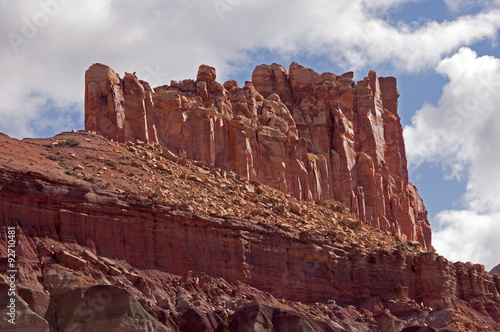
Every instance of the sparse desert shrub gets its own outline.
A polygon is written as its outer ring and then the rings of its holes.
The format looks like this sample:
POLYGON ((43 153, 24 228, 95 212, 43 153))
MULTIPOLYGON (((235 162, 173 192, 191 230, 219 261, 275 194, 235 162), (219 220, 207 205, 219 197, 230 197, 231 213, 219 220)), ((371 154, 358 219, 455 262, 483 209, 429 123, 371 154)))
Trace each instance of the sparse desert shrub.
POLYGON ((61 158, 55 155, 51 154, 50 154, 46 156, 46 158, 53 161, 57 161, 61 159, 61 158))
POLYGON ((95 183, 97 182, 96 178, 95 178, 92 176, 85 176, 84 175, 83 180, 88 182, 91 183, 95 183))
POLYGON ((399 241, 395 247, 398 250, 403 251, 407 249, 407 245, 406 242, 400 241, 399 241))
POLYGON ((106 165, 114 169, 116 169, 118 165, 119 164, 115 161, 111 160, 107 160, 105 163, 105 165, 106 165))

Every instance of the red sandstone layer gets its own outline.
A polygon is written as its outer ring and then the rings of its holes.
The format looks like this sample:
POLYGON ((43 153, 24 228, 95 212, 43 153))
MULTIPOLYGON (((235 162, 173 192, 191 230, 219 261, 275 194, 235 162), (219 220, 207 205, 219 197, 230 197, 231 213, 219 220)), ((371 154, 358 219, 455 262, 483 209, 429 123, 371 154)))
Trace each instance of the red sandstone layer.
MULTIPOLYGON (((257 316, 284 330, 290 330, 287 321, 304 327, 303 331, 347 331, 353 328, 360 331, 398 331, 426 325, 448 331, 445 326, 482 331, 498 329, 500 318, 500 279, 485 272, 483 266, 450 262, 435 253, 423 252, 415 242, 404 242, 359 222, 332 202, 325 201, 322 205, 299 201, 278 191, 227 172, 169 155, 164 148, 140 144, 120 144, 91 133, 64 133, 52 139, 18 141, 0 136, 0 227, 13 226, 17 232, 18 302, 23 324, 37 331, 62 330, 74 323, 92 330, 112 328, 127 324, 134 330, 147 331, 147 325, 162 331, 164 325, 174 331, 237 331, 244 324, 257 324, 257 316), (83 314, 95 298, 101 301, 91 316, 83 314), (111 295, 116 301, 107 303, 111 295), (228 307, 217 307, 226 302, 228 307)), ((0 237, 0 268, 6 272, 7 234, 4 229, 0 237)), ((5 292, 8 285, 4 274, 0 274, 0 291, 5 292)))
POLYGON ((251 181, 256 180, 271 186, 300 199, 317 202, 332 199, 342 202, 359 218, 371 226, 390 232, 405 239, 419 241, 424 248, 431 249, 431 232, 425 208, 416 188, 409 183, 402 129, 397 111, 399 94, 394 77, 380 78, 372 71, 361 81, 354 83, 352 71, 339 76, 329 73, 320 74, 293 62, 288 73, 281 65, 259 65, 253 73, 252 80, 241 89, 235 81, 218 84, 214 68, 204 65, 200 67, 196 80, 185 80, 152 89, 149 84, 128 73, 122 78, 106 65, 94 64, 86 71, 85 114, 85 128, 121 142, 140 140, 165 146, 182 156, 235 172, 251 181))

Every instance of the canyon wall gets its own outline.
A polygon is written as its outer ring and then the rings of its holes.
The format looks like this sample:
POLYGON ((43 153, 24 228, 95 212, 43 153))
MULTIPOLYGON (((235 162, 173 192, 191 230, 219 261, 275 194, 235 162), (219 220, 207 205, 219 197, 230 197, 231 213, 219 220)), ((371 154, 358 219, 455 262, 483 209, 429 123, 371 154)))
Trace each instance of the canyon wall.
MULTIPOLYGON (((45 178, 41 175, 5 171, 0 174, 0 214, 1 226, 14 226, 29 238, 52 239, 59 243, 72 243, 88 246, 100 255, 126 261, 136 268, 160 270, 179 275, 185 275, 187 271, 199 271, 229 280, 238 280, 281 298, 309 303, 332 300, 344 305, 355 305, 359 310, 379 314, 386 308, 397 317, 419 317, 433 310, 462 310, 473 319, 479 313, 484 325, 495 326, 500 322, 500 277, 487 274, 483 266, 449 262, 443 257, 431 252, 410 253, 406 251, 382 248, 373 250, 361 247, 357 241, 349 240, 343 242, 334 237, 273 226, 234 216, 214 217, 177 210, 125 193, 121 194, 88 186, 82 186, 45 178)), ((17 246, 18 256, 36 256, 29 245, 17 246)), ((88 261, 72 259, 85 267, 88 261)))
POLYGON ((288 72, 278 64, 257 66, 250 81, 241 88, 236 81, 217 83, 215 69, 205 65, 200 66, 196 80, 185 80, 152 89, 149 84, 128 73, 122 78, 110 68, 101 64, 94 64, 87 71, 85 77, 85 128, 120 142, 137 140, 166 147, 184 157, 238 173, 251 181, 259 181, 300 199, 317 202, 333 199, 341 202, 360 219, 369 225, 394 234, 405 240, 420 242, 424 248, 431 250, 431 232, 425 208, 416 188, 409 182, 402 129, 397 111, 399 94, 394 77, 379 77, 372 71, 362 81, 354 82, 352 72, 337 76, 331 73, 320 74, 293 62, 288 72))

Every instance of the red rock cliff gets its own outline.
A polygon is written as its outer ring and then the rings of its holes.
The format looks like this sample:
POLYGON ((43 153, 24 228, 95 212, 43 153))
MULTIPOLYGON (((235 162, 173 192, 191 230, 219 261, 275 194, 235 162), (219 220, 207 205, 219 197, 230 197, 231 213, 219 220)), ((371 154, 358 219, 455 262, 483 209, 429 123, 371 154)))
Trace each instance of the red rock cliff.
POLYGON ((122 78, 106 65, 94 64, 88 69, 85 76, 85 128, 121 142, 139 140, 168 147, 183 156, 225 169, 234 171, 250 180, 256 180, 288 193, 297 198, 315 202, 331 199, 341 201, 358 217, 369 225, 388 231, 410 241, 419 241, 424 248, 431 249, 431 232, 425 208, 416 188, 408 182, 407 164, 401 124, 397 111, 399 94, 394 77, 378 77, 372 70, 364 80, 354 83, 352 71, 339 76, 330 73, 320 74, 293 62, 288 72, 278 64, 257 66, 250 81, 242 88, 234 81, 227 81, 222 85, 216 81, 215 69, 205 65, 200 66, 196 80, 185 80, 152 89, 149 84, 128 73, 122 78))
POLYGON ((340 204, 331 200, 318 204, 298 200, 268 186, 249 181, 233 173, 170 155, 160 146, 114 142, 94 133, 61 133, 54 138, 17 140, 0 135, 0 294, 6 294, 11 282, 7 277, 12 240, 9 231, 15 229, 16 297, 0 296, 0 307, 6 308, 9 298, 15 298, 18 317, 15 326, 7 322, 7 315, 0 315, 0 330, 21 331, 181 331, 186 332, 243 331, 245 326, 258 326, 250 330, 339 332, 352 331, 500 331, 500 276, 487 274, 481 265, 453 263, 434 253, 425 252, 416 242, 406 242, 363 224, 347 214, 340 204))

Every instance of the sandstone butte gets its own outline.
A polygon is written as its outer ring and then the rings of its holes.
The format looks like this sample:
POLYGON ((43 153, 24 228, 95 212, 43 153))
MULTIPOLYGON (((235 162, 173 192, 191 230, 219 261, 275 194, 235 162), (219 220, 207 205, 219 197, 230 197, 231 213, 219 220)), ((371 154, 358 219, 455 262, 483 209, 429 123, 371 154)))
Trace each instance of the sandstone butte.
POLYGON ((86 74, 86 131, 62 133, 52 138, 16 140, 0 134, 0 327, 2 331, 323 331, 327 332, 348 331, 500 331, 500 275, 486 272, 481 264, 450 262, 432 250, 425 210, 415 188, 408 183, 404 147, 396 109, 398 95, 394 78, 378 78, 372 71, 366 79, 354 84, 351 73, 340 76, 321 74, 292 63, 288 74, 280 65, 258 66, 250 83, 240 90, 235 82, 215 83, 215 69, 202 65, 196 81, 173 82, 168 86, 153 89, 130 73, 122 79, 105 65, 93 65, 86 74), (7 226, 15 230, 16 295, 7 295, 10 288, 7 226), (16 304, 16 325, 10 324, 7 305, 14 299, 16 304))
POLYGON ((379 77, 372 71, 361 81, 354 83, 352 71, 339 76, 329 73, 319 74, 296 63, 292 63, 288 72, 278 64, 257 66, 252 75, 252 80, 241 89, 235 81, 227 81, 223 85, 217 82, 215 68, 204 65, 200 66, 196 80, 185 80, 152 89, 148 83, 140 80, 133 74, 126 73, 123 79, 110 68, 101 64, 94 64, 87 71, 85 77, 85 128, 120 142, 140 140, 167 147, 179 155, 227 170, 233 171, 251 181, 259 181, 299 199, 317 202, 332 199, 344 203, 353 214, 367 224, 399 236, 403 239, 420 242, 424 248, 431 249, 431 232, 425 208, 416 188, 409 183, 403 134, 397 110, 399 94, 394 77, 379 77))

